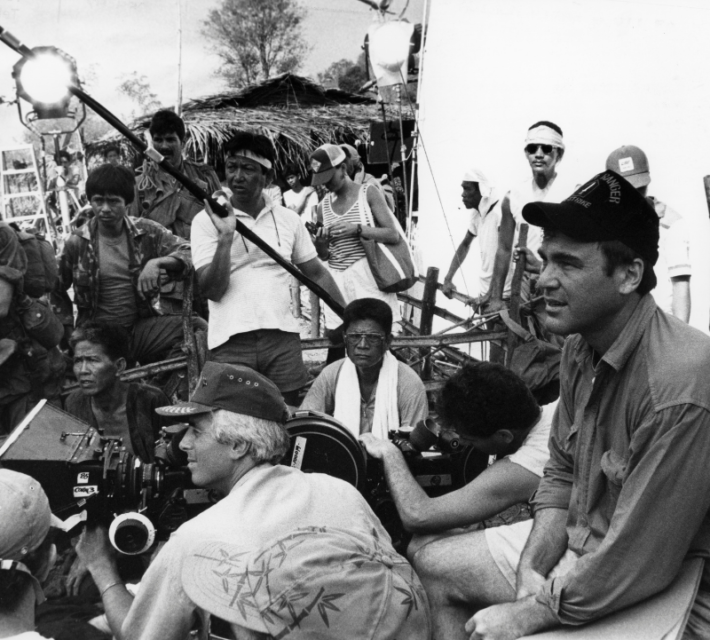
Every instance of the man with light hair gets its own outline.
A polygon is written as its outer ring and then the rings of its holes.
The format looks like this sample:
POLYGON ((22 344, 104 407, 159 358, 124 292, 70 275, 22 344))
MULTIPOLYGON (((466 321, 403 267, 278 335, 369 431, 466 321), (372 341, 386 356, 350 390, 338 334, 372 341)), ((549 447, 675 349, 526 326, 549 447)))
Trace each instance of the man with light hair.
POLYGON ((655 272, 659 275, 657 288, 653 292, 654 298, 659 306, 666 312, 686 322, 690 320, 691 306, 690 280, 692 271, 690 257, 690 231, 684 218, 670 207, 653 196, 648 196, 647 192, 651 179, 647 155, 639 148, 632 145, 625 145, 613 151, 607 159, 606 168, 615 171, 627 179, 642 195, 646 196, 658 215, 660 222, 659 257, 655 272))
POLYGON ((0 469, 0 638, 31 640, 41 640, 45 637, 35 632, 35 608, 46 600, 41 585, 47 577, 56 559, 56 548, 48 537, 50 528, 60 523, 51 513, 47 496, 38 482, 29 476, 7 469, 0 469))
POLYGON ((201 638, 208 638, 210 613, 230 622, 236 638, 284 637, 297 638, 408 638, 424 640, 430 636, 429 614, 423 589, 411 566, 393 550, 389 536, 356 488, 339 479, 278 464, 290 445, 284 422, 289 414, 276 385, 248 367, 207 362, 190 401, 158 409, 159 414, 190 420, 179 448, 186 453, 193 483, 222 498, 217 504, 180 527, 161 550, 146 573, 134 600, 121 582, 103 530, 93 528, 84 532, 78 548, 100 590, 111 629, 116 638, 183 640, 198 622, 201 638))
MULTIPOLYGON (((481 259, 478 294, 480 299, 486 298, 491 282, 498 245, 499 229, 502 217, 500 197, 483 172, 479 168, 475 167, 468 170, 463 176, 461 197, 464 205, 470 213, 469 227, 452 260, 442 287, 442 293, 450 299, 456 290, 453 279, 466 258, 474 238, 479 237, 481 259)), ((509 270, 502 296, 506 300, 510 295, 510 282, 513 272, 509 270)))
MULTIPOLYGON (((532 125, 528 130, 525 142, 524 151, 532 172, 531 177, 524 180, 508 192, 502 201, 502 217, 500 225, 498 246, 489 290, 483 302, 487 302, 486 311, 497 311, 505 308, 504 293, 513 254, 513 247, 518 245, 520 228, 523 223, 522 210, 525 204, 538 201, 551 202, 559 202, 567 196, 572 189, 558 179, 557 166, 562 159, 565 151, 562 128, 550 121, 541 121, 532 125)), ((528 276, 539 274, 541 263, 537 254, 542 242, 542 233, 540 229, 530 226, 528 230, 526 256, 526 271, 528 276)), ((529 279, 526 288, 526 296, 530 289, 529 279)))

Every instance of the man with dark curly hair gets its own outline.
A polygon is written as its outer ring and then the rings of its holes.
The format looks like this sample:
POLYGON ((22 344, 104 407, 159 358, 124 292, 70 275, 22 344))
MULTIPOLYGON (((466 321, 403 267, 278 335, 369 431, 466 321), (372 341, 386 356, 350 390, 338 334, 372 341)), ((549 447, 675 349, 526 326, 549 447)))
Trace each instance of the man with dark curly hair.
MULTIPOLYGON (((438 534, 456 527, 468 526, 492 517, 512 505, 529 500, 537 487, 549 455, 547 444, 556 402, 540 408, 524 382, 513 372, 498 364, 487 362, 466 365, 447 381, 439 397, 437 408, 443 430, 455 430, 464 444, 470 444, 481 451, 501 458, 468 484, 456 491, 434 498, 428 497, 412 475, 400 450, 390 441, 377 439, 370 434, 363 434, 360 438, 370 455, 383 461, 387 481, 405 528, 414 534, 438 534)), ((426 541, 415 538, 409 550, 412 555, 426 541)))

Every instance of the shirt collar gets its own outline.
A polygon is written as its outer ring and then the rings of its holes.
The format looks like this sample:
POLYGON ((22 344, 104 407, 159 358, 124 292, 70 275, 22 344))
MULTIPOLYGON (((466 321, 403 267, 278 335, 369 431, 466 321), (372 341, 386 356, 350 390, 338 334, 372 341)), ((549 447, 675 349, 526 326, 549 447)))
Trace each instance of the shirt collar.
MULTIPOLYGON (((642 296, 631 316, 614 342, 601 359, 617 371, 621 370, 639 343, 648 323, 658 307, 650 293, 642 296)), ((592 349, 584 340, 580 340, 577 348, 576 359, 578 363, 587 358, 591 358, 592 349)))
MULTIPOLYGON (((265 205, 256 217, 255 220, 259 219, 263 215, 270 212, 275 208, 276 204, 265 191, 262 194, 264 199, 265 205)), ((234 207, 235 212, 237 216, 242 216, 251 218, 252 216, 236 207, 234 207)))

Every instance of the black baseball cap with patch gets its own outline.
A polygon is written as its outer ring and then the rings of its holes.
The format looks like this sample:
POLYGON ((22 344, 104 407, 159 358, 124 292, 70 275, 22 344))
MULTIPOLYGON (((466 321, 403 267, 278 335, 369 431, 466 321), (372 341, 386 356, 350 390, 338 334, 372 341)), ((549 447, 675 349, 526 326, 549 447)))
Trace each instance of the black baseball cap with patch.
POLYGON ((594 242, 618 240, 654 265, 658 259, 659 219, 654 209, 643 195, 630 183, 616 172, 609 170, 597 175, 579 188, 570 196, 560 203, 536 202, 526 204, 522 212, 525 220, 536 226, 554 229, 578 242, 594 242))
POLYGON ((189 401, 155 409, 158 414, 173 417, 187 417, 213 411, 219 409, 282 423, 288 419, 289 411, 276 385, 267 378, 247 366, 212 362, 206 362, 196 388, 189 401))

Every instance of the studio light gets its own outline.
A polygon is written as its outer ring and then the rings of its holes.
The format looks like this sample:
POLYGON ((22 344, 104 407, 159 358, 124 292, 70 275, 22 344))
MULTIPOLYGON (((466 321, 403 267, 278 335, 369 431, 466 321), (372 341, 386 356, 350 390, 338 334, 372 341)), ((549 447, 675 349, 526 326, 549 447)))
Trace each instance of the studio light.
POLYGON ((378 86, 382 87, 407 83, 407 74, 408 60, 413 47, 414 25, 403 21, 391 21, 372 26, 368 32, 368 44, 370 60, 375 74, 378 86))
POLYGON ((37 47, 32 50, 33 55, 29 57, 23 57, 13 68, 13 77, 16 83, 17 96, 31 103, 35 111, 37 119, 63 118, 68 115, 70 96, 69 85, 78 85, 76 62, 66 53, 55 47, 37 47))

